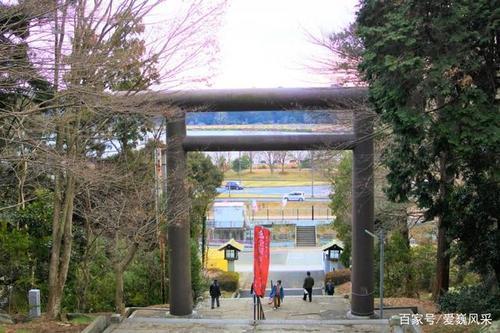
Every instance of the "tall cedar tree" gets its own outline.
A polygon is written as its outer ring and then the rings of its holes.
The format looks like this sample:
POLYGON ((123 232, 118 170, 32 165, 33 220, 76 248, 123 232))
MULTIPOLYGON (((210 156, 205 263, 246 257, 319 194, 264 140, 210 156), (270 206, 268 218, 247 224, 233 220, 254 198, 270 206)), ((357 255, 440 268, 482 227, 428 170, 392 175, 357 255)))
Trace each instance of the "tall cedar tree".
POLYGON ((414 197, 420 207, 426 210, 427 220, 436 219, 438 223, 437 279, 434 297, 438 296, 449 288, 450 242, 456 240, 462 258, 469 258, 480 273, 495 272, 497 282, 500 276, 499 253, 500 233, 498 225, 499 210, 498 151, 500 145, 498 105, 495 101, 497 67, 499 62, 498 32, 500 27, 499 8, 491 1, 433 1, 387 1, 363 0, 358 15, 358 33, 365 47, 360 69, 369 85, 370 97, 375 109, 392 129, 394 136, 392 144, 387 147, 384 158, 389 170, 387 193, 392 200, 401 202, 414 197))

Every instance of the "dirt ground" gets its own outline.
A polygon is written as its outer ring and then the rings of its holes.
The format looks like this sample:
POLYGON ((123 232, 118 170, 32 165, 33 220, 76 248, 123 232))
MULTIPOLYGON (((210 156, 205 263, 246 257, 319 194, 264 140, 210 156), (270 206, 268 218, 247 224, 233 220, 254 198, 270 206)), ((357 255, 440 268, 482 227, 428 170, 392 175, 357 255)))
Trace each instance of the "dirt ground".
POLYGON ((17 316, 12 316, 16 324, 10 325, 0 325, 0 333, 77 333, 83 331, 93 319, 93 316, 87 316, 84 318, 79 318, 72 321, 60 321, 48 320, 44 317, 31 321, 27 321, 25 317, 17 316))
POLYGON ((53 321, 38 320, 33 322, 25 323, 20 323, 12 325, 8 325, 2 326, 6 333, 75 333, 82 332, 86 328, 87 324, 75 324, 53 321))
MULTIPOLYGON (((438 310, 435 304, 432 301, 413 298, 398 297, 400 298, 384 298, 384 305, 393 307, 410 306, 414 306, 418 307, 420 313, 437 313, 438 310)), ((347 282, 335 287, 335 294, 340 295, 349 295, 351 291, 351 282, 347 282)), ((379 300, 375 298, 375 304, 379 304, 379 300)))

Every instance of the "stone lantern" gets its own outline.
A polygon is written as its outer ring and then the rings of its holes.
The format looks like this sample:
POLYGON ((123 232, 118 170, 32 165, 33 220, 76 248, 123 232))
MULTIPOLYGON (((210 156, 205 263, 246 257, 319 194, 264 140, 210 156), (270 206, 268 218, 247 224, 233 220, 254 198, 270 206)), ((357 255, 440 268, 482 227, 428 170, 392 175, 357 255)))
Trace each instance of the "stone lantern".
POLYGON ((243 244, 239 243, 233 239, 231 239, 231 240, 224 244, 218 248, 218 252, 224 250, 224 259, 227 260, 228 264, 228 271, 233 273, 234 269, 234 261, 238 260, 238 253, 243 250, 244 246, 243 244))
POLYGON ((333 240, 333 241, 329 243, 322 248, 323 252, 325 252, 325 272, 328 272, 337 269, 343 268, 340 262, 339 263, 341 253, 343 252, 343 245, 341 241, 337 240, 333 240))

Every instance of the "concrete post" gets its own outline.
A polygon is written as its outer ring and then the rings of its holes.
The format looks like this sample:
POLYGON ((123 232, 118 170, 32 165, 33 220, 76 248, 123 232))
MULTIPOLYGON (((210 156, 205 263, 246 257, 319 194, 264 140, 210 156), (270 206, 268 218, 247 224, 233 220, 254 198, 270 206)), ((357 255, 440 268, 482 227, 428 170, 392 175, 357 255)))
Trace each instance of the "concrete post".
POLYGON ((233 260, 228 260, 228 272, 234 272, 235 270, 235 264, 233 260))
POLYGON ((178 110, 172 119, 168 119, 167 128, 167 220, 167 224, 169 267, 169 294, 170 314, 179 316, 191 314, 193 305, 191 282, 190 226, 189 221, 189 205, 186 184, 186 153, 183 149, 182 145, 182 141, 186 135, 185 114, 184 110, 178 110))
POLYGON ((373 233, 374 225, 374 198, 373 193, 374 189, 373 176, 373 128, 372 117, 367 113, 358 111, 354 116, 354 130, 356 137, 356 144, 353 151, 352 196, 353 201, 352 208, 352 276, 351 315, 365 317, 374 315, 374 305, 373 250, 373 239, 364 231, 367 230, 373 233))
POLYGON ((41 307, 40 294, 40 290, 38 289, 31 289, 28 294, 29 306, 29 317, 32 318, 37 318, 41 316, 41 307))

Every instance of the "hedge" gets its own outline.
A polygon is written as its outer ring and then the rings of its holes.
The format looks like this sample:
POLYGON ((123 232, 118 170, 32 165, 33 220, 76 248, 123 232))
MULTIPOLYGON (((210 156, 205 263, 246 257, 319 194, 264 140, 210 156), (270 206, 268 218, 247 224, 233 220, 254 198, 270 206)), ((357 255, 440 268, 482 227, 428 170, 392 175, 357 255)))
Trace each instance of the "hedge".
POLYGON ((326 273, 325 278, 325 283, 328 281, 332 281, 335 286, 351 281, 351 270, 349 269, 342 269, 340 270, 336 270, 326 273))
POLYGON ((439 308, 442 313, 473 313, 482 314, 491 313, 492 319, 496 320, 500 318, 500 295, 498 292, 494 293, 489 293, 484 285, 477 285, 475 286, 470 286, 461 288, 457 290, 446 292, 439 300, 439 308))
POLYGON ((207 272, 207 277, 211 280, 217 279, 219 285, 222 290, 229 292, 234 292, 238 289, 239 285, 239 274, 235 272, 229 272, 223 271, 219 269, 208 269, 207 272))

